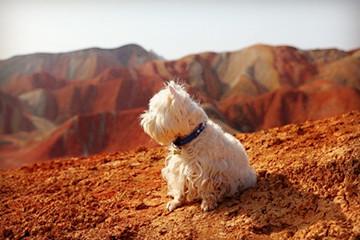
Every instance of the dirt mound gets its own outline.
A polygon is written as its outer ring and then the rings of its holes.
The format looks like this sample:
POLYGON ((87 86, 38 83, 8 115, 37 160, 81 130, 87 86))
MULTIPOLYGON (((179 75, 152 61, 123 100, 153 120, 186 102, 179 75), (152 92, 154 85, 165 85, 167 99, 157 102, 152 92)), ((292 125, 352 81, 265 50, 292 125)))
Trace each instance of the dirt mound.
POLYGON ((325 238, 348 239, 358 239, 360 235, 360 112, 354 112, 341 116, 313 122, 265 130, 252 134, 241 134, 237 135, 247 149, 251 162, 258 174, 258 186, 222 203, 219 208, 211 212, 203 213, 198 203, 191 203, 168 214, 163 208, 167 200, 165 183, 160 176, 160 170, 164 164, 165 149, 161 148, 148 149, 140 148, 133 152, 95 155, 89 158, 74 158, 62 159, 15 170, 0 171, 0 196, 0 232, 3 238, 16 239, 23 237, 35 238, 78 239, 266 239, 270 238, 285 239, 320 239, 325 238))

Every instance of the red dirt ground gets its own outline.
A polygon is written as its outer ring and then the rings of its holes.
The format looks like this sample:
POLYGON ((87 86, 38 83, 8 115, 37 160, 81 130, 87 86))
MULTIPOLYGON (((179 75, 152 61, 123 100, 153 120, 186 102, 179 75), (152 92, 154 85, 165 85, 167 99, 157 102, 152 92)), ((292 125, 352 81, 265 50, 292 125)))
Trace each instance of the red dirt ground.
POLYGON ((191 203, 170 213, 164 210, 165 203, 169 200, 166 196, 166 186, 160 175, 160 171, 164 164, 165 148, 149 149, 142 147, 133 152, 104 153, 87 158, 70 158, 51 161, 15 170, 0 171, 0 236, 5 239, 254 239, 360 239, 360 112, 353 112, 342 116, 296 125, 289 125, 262 131, 252 134, 241 134, 237 135, 246 148, 258 175, 258 186, 222 203, 219 208, 211 212, 203 213, 200 209, 199 203, 191 203))

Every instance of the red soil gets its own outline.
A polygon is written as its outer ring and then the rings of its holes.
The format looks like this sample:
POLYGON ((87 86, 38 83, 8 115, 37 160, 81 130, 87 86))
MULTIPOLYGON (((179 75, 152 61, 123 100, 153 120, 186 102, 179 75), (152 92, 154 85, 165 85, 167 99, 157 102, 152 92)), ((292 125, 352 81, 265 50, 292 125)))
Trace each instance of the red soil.
POLYGON ((68 158, 51 161, 15 170, 0 171, 0 235, 6 239, 169 239, 359 239, 360 235, 360 127, 360 112, 354 112, 342 116, 296 125, 292 125, 260 131, 253 134, 237 134, 249 154, 251 163, 257 171, 258 183, 256 187, 223 202, 216 210, 206 213, 202 212, 198 203, 190 203, 170 213, 165 211, 165 204, 169 199, 166 195, 166 186, 160 175, 160 169, 164 166, 165 148, 140 148, 136 151, 125 153, 105 153, 87 158, 68 158))

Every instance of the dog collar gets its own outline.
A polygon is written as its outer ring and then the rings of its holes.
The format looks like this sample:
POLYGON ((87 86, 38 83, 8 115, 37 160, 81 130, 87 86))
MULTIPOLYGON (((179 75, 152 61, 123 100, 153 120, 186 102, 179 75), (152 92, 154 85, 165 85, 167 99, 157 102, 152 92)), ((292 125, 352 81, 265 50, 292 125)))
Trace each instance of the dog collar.
POLYGON ((203 130, 204 130, 206 126, 206 122, 202 122, 188 135, 184 137, 183 138, 179 137, 172 143, 178 148, 189 143, 199 136, 203 130))

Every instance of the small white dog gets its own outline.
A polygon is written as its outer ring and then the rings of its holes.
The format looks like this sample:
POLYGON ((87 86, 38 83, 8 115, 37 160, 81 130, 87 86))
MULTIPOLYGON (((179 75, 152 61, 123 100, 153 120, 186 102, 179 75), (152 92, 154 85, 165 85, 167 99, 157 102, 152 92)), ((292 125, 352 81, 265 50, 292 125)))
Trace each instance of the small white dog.
POLYGON ((174 198, 167 203, 167 210, 172 211, 183 204, 185 200, 190 201, 201 198, 201 210, 206 211, 213 210, 224 197, 233 195, 237 192, 256 185, 256 172, 249 164, 248 157, 242 144, 233 136, 224 132, 219 126, 209 119, 204 111, 189 95, 182 86, 170 81, 167 86, 151 98, 148 111, 141 115, 141 125, 146 133, 161 145, 170 145, 170 151, 166 161, 166 166, 162 170, 162 174, 168 185, 168 195, 174 198))

